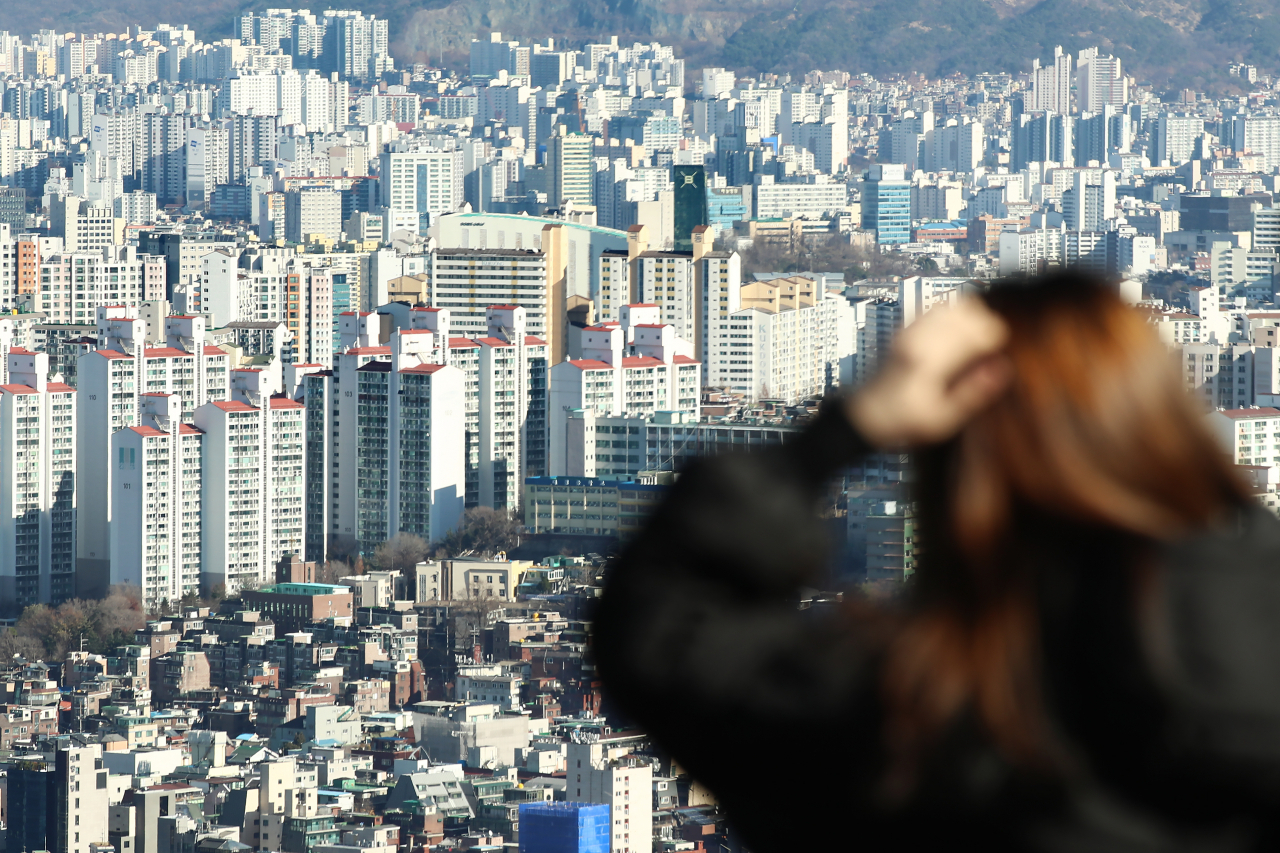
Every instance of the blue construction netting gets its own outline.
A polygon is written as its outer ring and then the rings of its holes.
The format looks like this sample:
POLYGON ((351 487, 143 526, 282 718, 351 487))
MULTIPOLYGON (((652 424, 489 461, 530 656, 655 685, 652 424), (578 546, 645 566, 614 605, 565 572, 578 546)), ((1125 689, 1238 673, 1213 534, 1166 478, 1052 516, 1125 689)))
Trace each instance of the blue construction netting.
POLYGON ((575 803, 526 803, 519 806, 519 853, 610 853, 610 807, 606 805, 575 803))

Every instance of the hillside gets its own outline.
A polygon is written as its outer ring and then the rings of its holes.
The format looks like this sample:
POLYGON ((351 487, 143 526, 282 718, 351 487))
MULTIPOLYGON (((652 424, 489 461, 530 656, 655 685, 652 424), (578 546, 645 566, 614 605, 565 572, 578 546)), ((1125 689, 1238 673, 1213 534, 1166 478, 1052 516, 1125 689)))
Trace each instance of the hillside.
MULTIPOLYGON (((1095 44, 1121 56, 1137 75, 1158 85, 1203 87, 1223 83, 1225 62, 1246 60, 1272 71, 1280 67, 1280 5, 1266 0, 830 0, 410 0, 363 0, 351 4, 392 20, 394 51, 402 61, 436 59, 462 61, 470 38, 494 28, 519 38, 555 38, 579 45, 607 34, 676 44, 692 64, 715 63, 746 71, 800 71, 836 68, 877 73, 919 71, 929 75, 986 70, 1024 70, 1032 56, 1047 57, 1056 43, 1073 50, 1095 44)), ((0 28, 27 34, 41 28, 121 31, 130 23, 177 22, 182 14, 207 39, 229 34, 231 18, 242 10, 284 5, 277 0, 211 0, 189 7, 176 7, 163 0, 48 0, 34 9, 18 3, 0 3, 0 28)), ((346 3, 309 4, 313 11, 346 3)))

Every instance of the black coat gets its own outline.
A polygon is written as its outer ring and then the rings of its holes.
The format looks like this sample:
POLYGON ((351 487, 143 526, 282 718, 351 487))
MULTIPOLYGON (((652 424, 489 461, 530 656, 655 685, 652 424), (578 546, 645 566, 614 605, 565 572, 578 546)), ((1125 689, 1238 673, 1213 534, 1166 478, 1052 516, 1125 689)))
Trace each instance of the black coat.
POLYGON ((1048 779, 1008 763, 967 716, 959 719, 927 761, 913 795, 903 803, 885 801, 878 651, 842 608, 798 609, 797 589, 825 569, 827 535, 815 512, 831 477, 865 453, 865 446, 838 410, 828 409, 796 441, 764 452, 708 458, 690 467, 610 574, 595 622, 595 653, 606 691, 668 752, 715 793, 753 853, 815 849, 953 849, 1074 851, 1255 850, 1280 848, 1280 525, 1262 509, 1246 511, 1231 529, 1204 533, 1162 548, 1141 628, 1129 573, 1095 543, 1077 543, 1047 556, 1039 573, 1044 694, 1053 722, 1081 769, 1048 779))

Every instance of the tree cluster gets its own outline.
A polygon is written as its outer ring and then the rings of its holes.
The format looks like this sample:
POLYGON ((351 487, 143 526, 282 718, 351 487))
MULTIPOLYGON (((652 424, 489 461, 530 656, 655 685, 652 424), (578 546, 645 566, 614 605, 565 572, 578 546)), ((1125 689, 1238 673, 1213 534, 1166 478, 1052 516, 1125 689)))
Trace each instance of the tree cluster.
POLYGON ((473 507, 465 511, 459 525, 435 545, 433 556, 438 559, 457 556, 467 553, 483 557, 490 557, 499 552, 510 551, 519 544, 523 526, 514 513, 486 507, 473 507))
POLYGON ((910 258, 897 253, 883 253, 854 246, 839 239, 807 246, 803 250, 793 251, 775 244, 762 243, 740 251, 742 275, 746 279, 757 273, 796 274, 806 272, 843 272, 848 283, 867 277, 881 277, 891 275, 905 276, 929 273, 910 258))
POLYGON ((113 586, 105 598, 95 600, 73 599, 54 606, 39 604, 27 607, 14 627, 0 634, 0 660, 9 661, 16 653, 28 659, 63 660, 69 651, 81 648, 82 639, 86 651, 101 654, 111 653, 119 646, 133 642, 134 631, 145 626, 146 616, 139 588, 132 586, 113 586))

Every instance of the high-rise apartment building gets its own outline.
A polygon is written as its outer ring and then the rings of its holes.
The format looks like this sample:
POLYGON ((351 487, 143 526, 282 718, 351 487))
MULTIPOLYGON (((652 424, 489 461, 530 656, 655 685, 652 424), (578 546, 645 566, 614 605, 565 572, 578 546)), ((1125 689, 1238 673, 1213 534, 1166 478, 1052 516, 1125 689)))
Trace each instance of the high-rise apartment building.
POLYGON ((479 505, 502 510, 515 510, 519 503, 524 477, 540 475, 546 466, 547 366, 546 344, 540 339, 526 334, 525 310, 519 306, 501 305, 487 309, 488 335, 476 339, 477 449, 477 501, 479 505))
POLYGON ((228 159, 231 182, 243 182, 247 180, 250 167, 258 165, 277 158, 279 153, 279 118, 274 114, 261 115, 237 113, 231 116, 227 125, 228 135, 228 159))
POLYGON ((1253 222, 1251 231, 1252 237, 1252 246, 1255 251, 1268 251, 1275 252, 1280 250, 1280 208, 1258 208, 1252 211, 1253 222))
POLYGON ((633 226, 628 232, 628 249, 625 258, 621 252, 602 253, 599 261, 601 278, 595 301, 597 318, 601 321, 628 321, 623 316, 629 312, 633 318, 636 304, 654 307, 654 322, 673 325, 676 337, 693 343, 693 355, 705 361, 711 340, 720 334, 719 322, 738 309, 738 288, 741 282, 740 259, 737 252, 713 251, 714 232, 706 225, 695 226, 690 236, 691 252, 648 252, 648 230, 642 226, 633 226))
POLYGON ((382 73, 393 69, 388 46, 388 21, 353 11, 325 11, 324 16, 327 23, 326 36, 326 56, 332 64, 331 70, 335 71, 348 80, 365 81, 376 80, 382 73))
POLYGON ((335 323, 334 302, 334 270, 327 259, 269 246, 257 246, 244 251, 216 250, 201 258, 199 311, 208 315, 216 328, 236 322, 280 322, 286 325, 293 337, 292 360, 302 363, 331 364, 335 323))
POLYGON ((1273 407, 1262 406, 1221 409, 1210 413, 1208 417, 1210 429, 1218 439, 1221 446, 1235 464, 1246 465, 1271 466, 1280 460, 1280 441, 1274 437, 1280 433, 1280 410, 1273 407))
MULTIPOLYGON (((1245 344, 1221 344, 1204 341, 1183 343, 1181 347, 1186 386, 1196 396, 1202 398, 1207 407, 1221 409, 1245 409, 1254 404, 1256 386, 1273 377, 1274 348, 1266 347, 1255 348, 1245 344)), ((1254 463, 1241 464, 1264 464, 1261 459, 1254 463)))
POLYGON ((1238 154, 1262 155, 1267 169, 1273 169, 1280 164, 1280 116, 1270 115, 1246 115, 1235 115, 1232 124, 1232 146, 1238 154))
POLYGON ((886 152, 881 162, 901 164, 912 171, 921 166, 925 151, 926 139, 934 132, 936 116, 932 110, 913 111, 908 110, 880 136, 880 149, 886 152))
POLYGON ((185 175, 184 193, 188 209, 203 209, 212 196, 217 185, 230 183, 229 141, 230 133, 226 120, 203 126, 190 127, 186 132, 185 175))
POLYGON ((427 226, 438 216, 453 212, 462 204, 464 192, 463 171, 463 153, 459 150, 442 150, 434 148, 411 148, 392 143, 391 149, 380 155, 380 197, 385 206, 395 210, 417 212, 420 220, 419 232, 426 234, 427 226))
POLYGON ((308 561, 325 561, 332 537, 338 536, 336 525, 340 496, 334 489, 339 463, 332 427, 341 412, 335 393, 335 371, 320 365, 294 366, 293 373, 296 377, 296 397, 305 405, 304 422, 306 451, 304 473, 305 495, 304 559, 308 561))
POLYGON ((925 144, 926 156, 925 168, 930 171, 970 172, 981 163, 984 153, 983 125, 979 122, 956 119, 949 119, 944 125, 935 127, 926 136, 925 144))
POLYGON ((744 307, 722 321, 726 333, 716 340, 705 364, 706 382, 709 386, 725 388, 754 399, 780 399, 792 404, 823 394, 839 375, 841 360, 853 357, 855 350, 854 332, 856 327, 854 310, 844 297, 810 291, 808 298, 790 302, 774 299, 751 297, 788 287, 789 279, 773 282, 758 282, 742 287, 744 307))
POLYGON ((1077 60, 1077 107, 1080 112, 1100 112, 1105 105, 1123 109, 1128 100, 1128 81, 1122 72, 1121 61, 1118 57, 1099 54, 1097 46, 1080 51, 1077 60))
POLYGON ((285 193, 285 239, 293 243, 307 243, 318 237, 338 240, 342 233, 342 199, 340 193, 332 189, 321 187, 303 187, 285 193))
POLYGON ((186 162, 187 132, 190 116, 167 112, 142 114, 140 141, 141 175, 140 189, 145 192, 154 193, 161 205, 184 200, 186 191, 186 162))
POLYGON ((709 228, 703 228, 695 237, 695 248, 698 307, 694 348, 695 355, 704 365, 708 364, 713 350, 717 343, 726 337, 725 322, 740 308, 741 260, 737 252, 709 251, 713 233, 709 228))
POLYGON ((623 313, 623 323, 587 327, 581 331, 581 358, 570 358, 551 367, 548 400, 548 475, 566 475, 566 420, 571 410, 590 410, 600 417, 648 417, 660 412, 685 412, 696 417, 699 406, 702 364, 692 357, 692 343, 679 338, 673 326, 659 322, 657 308, 651 305, 631 305, 623 313))
POLYGON ((112 491, 106 499, 110 504, 110 554, 113 582, 139 586, 144 606, 150 610, 173 605, 186 596, 200 594, 202 546, 202 466, 203 432, 182 420, 182 400, 175 393, 142 394, 139 423, 115 432, 111 438, 112 491))
POLYGON ((459 249, 441 248, 430 254, 428 271, 431 307, 449 309, 452 332, 463 337, 483 336, 488 328, 487 309, 495 305, 517 305, 524 310, 529 334, 545 338, 548 332, 548 322, 559 319, 551 314, 547 256, 543 251, 531 249, 459 249))
POLYGON ((48 382, 49 355, 15 347, 6 353, 8 383, 0 386, 0 616, 16 618, 25 607, 40 603, 58 603, 76 596, 75 571, 77 485, 76 390, 65 384, 48 382))
MULTIPOLYGON (((1204 134, 1204 118, 1196 116, 1163 114, 1157 118, 1151 132, 1154 151, 1152 158, 1153 165, 1163 164, 1178 165, 1191 159, 1197 138, 1204 134)), ((1242 133, 1245 146, 1249 146, 1247 131, 1248 125, 1244 125, 1245 130, 1241 130, 1241 121, 1237 118, 1236 131, 1237 146, 1241 145, 1242 133)))
POLYGON ((1073 173, 1074 180, 1071 188, 1062 192, 1061 204, 1064 226, 1070 231, 1106 231, 1106 223, 1115 217, 1116 192, 1115 187, 1115 173, 1110 170, 1096 171, 1081 168, 1073 173))
POLYGON ((1032 60, 1031 87, 1027 103, 1023 105, 1026 111, 1049 111, 1061 114, 1071 113, 1072 57, 1059 46, 1054 48, 1054 61, 1052 66, 1041 67, 1039 59, 1032 60))
POLYGON ((517 41, 504 41, 500 32, 490 32, 488 40, 472 39, 470 47, 470 75, 474 80, 484 81, 498 76, 503 70, 512 75, 528 74, 530 70, 530 48, 521 46, 517 41))
POLYGON ((838 172, 847 163, 849 131, 847 97, 842 93, 824 96, 826 103, 824 111, 825 118, 791 125, 791 142, 809 151, 813 156, 815 169, 819 172, 830 175, 838 172))
POLYGON ((50 229, 52 236, 63 238, 62 249, 67 252, 103 252, 123 243, 123 220, 116 218, 112 204, 102 200, 91 201, 72 195, 54 197, 50 204, 50 229))
POLYGON ((432 364, 413 358, 414 336, 398 332, 392 336, 392 361, 372 361, 356 371, 356 391, 367 414, 355 423, 356 446, 355 507, 355 539, 362 553, 370 553, 382 542, 402 531, 414 533, 429 541, 438 540, 458 523, 464 502, 465 476, 462 456, 464 391, 462 372, 446 365, 432 364))
POLYGON ((559 124, 548 138, 546 159, 548 202, 555 208, 567 201, 580 205, 593 205, 594 165, 594 137, 588 134, 570 133, 564 125, 559 124))
POLYGON ((696 312, 700 296, 696 291, 697 265, 691 253, 645 251, 637 256, 635 281, 638 287, 639 302, 657 306, 659 310, 659 322, 672 325, 678 338, 693 342, 698 328, 696 312))
POLYGON ((165 299, 166 260, 162 257, 140 254, 131 246, 109 245, 98 251, 60 252, 40 262, 40 290, 33 295, 33 308, 43 312, 54 322, 71 323, 95 323, 99 309, 114 306, 140 307, 144 302, 165 299))
POLYGON ((729 95, 736 84, 736 75, 731 71, 719 67, 702 69, 702 95, 704 99, 714 99, 729 95))
POLYGON ((0 221, 0 309, 7 313, 18 307, 21 295, 36 291, 35 282, 39 259, 39 242, 20 239, 26 235, 13 235, 13 226, 9 223, 0 221))
POLYGON ((607 250, 600 254, 599 259, 598 285, 594 300, 595 318, 599 321, 619 321, 621 308, 633 302, 631 274, 632 276, 633 259, 629 251, 607 250))
POLYGON ((234 34, 245 44, 258 44, 269 51, 281 50, 281 41, 290 38, 293 21, 292 9, 273 9, 264 14, 248 14, 234 18, 234 34))
POLYGON ((100 111, 93 115, 89 134, 90 149, 106 157, 115 158, 121 177, 133 178, 138 159, 137 153, 140 115, 137 111, 120 110, 118 111, 100 111))
POLYGON ((1084 113, 1076 123, 1075 163, 1084 167, 1092 161, 1104 166, 1112 152, 1127 151, 1130 143, 1130 127, 1128 115, 1118 108, 1106 103, 1095 113, 1084 113))
MULTIPOLYGON (((457 524, 464 506, 466 458, 464 454, 467 398, 463 371, 446 363, 436 330, 447 331, 447 316, 441 328, 434 312, 421 312, 423 328, 401 328, 391 333, 388 346, 376 345, 381 326, 378 315, 350 312, 342 316, 345 345, 328 377, 318 370, 305 377, 303 386, 312 434, 318 427, 334 437, 330 460, 308 459, 308 471, 329 462, 325 478, 308 480, 308 503, 322 506, 328 519, 326 548, 354 546, 367 554, 399 531, 412 532, 430 541, 439 539, 457 524), (321 428, 314 412, 323 409, 327 423, 321 428)), ((315 548, 318 535, 313 522, 310 537, 315 548)))
POLYGON ((380 315, 352 312, 342 315, 344 345, 331 371, 317 366, 296 366, 297 392, 307 405, 308 555, 317 556, 329 548, 354 544, 367 551, 401 530, 437 540, 454 525, 463 505, 516 509, 523 477, 544 472, 547 466, 547 344, 528 332, 523 309, 518 306, 490 306, 485 334, 470 338, 453 336, 450 310, 392 304, 385 309, 392 323, 388 346, 375 345, 383 330, 380 315), (344 392, 354 387, 361 390, 350 399, 344 392))
POLYGON ((209 402, 194 411, 194 426, 203 431, 201 588, 207 591, 222 586, 229 596, 244 588, 268 583, 275 578, 275 566, 287 556, 305 553, 305 498, 304 483, 305 427, 302 404, 287 398, 271 396, 269 389, 251 383, 262 378, 262 373, 249 373, 230 401, 209 402))
MULTIPOLYGON (((112 436, 120 430, 140 424, 144 394, 173 394, 181 400, 181 419, 190 423, 196 409, 213 400, 227 401, 230 387, 229 357, 223 350, 204 344, 205 321, 203 317, 172 317, 165 319, 164 347, 147 347, 146 322, 131 308, 99 308, 97 349, 80 357, 77 363, 77 383, 84 404, 78 410, 77 433, 78 478, 91 495, 111 495, 117 468, 112 461, 112 436)), ((109 500, 86 501, 77 514, 77 573, 80 594, 102 594, 118 575, 111 561, 111 512, 109 500)))
MULTIPOLYGON (((331 365, 333 356, 333 340, 337 314, 335 307, 335 273, 332 267, 315 265, 305 261, 293 263, 286 277, 287 291, 281 318, 287 325, 294 338, 295 361, 301 363, 331 365)), ((344 281, 346 277, 344 273, 337 273, 344 281)))

